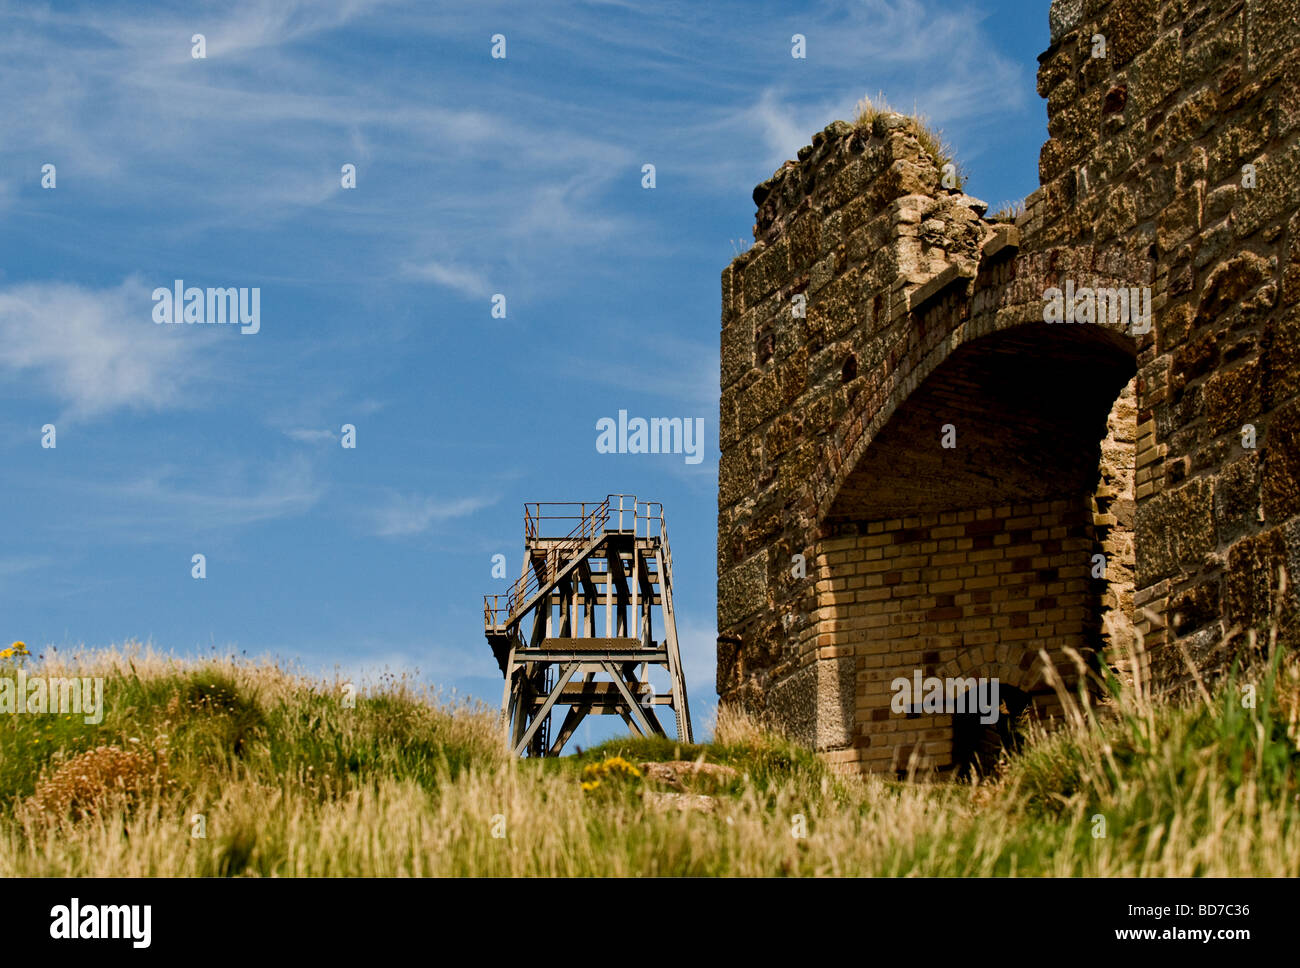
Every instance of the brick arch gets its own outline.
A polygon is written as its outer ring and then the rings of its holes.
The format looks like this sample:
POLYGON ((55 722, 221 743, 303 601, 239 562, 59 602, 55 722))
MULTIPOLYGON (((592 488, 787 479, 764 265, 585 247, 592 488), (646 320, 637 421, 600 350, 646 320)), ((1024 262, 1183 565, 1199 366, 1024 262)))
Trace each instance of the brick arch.
MULTIPOLYGON (((1070 688, 1078 676, 1066 648, 1094 657, 1101 651, 1098 590, 1088 571, 1097 540, 1090 500, 1098 485, 1100 449, 1109 411, 1136 369, 1131 338, 1093 326, 1057 326, 1003 312, 999 325, 966 319, 906 377, 869 439, 864 435, 851 467, 837 476, 839 488, 824 506, 812 538, 818 581, 815 616, 818 700, 811 725, 817 746, 849 752, 868 769, 894 769, 913 755, 941 770, 958 764, 953 720, 942 714, 898 716, 890 707, 890 684, 898 678, 965 675, 996 678, 1031 695, 1039 716, 1060 714, 1055 694, 1042 680, 1037 650, 1044 647, 1070 688), (949 451, 940 446, 938 428, 948 413, 972 442, 949 451)), ((934 319, 912 321, 913 331, 924 332, 934 319)))
POLYGON ((954 657, 939 667, 935 674, 942 678, 964 679, 981 676, 998 679, 1000 683, 1016 688, 1030 695, 1047 685, 1040 662, 1031 662, 1027 669, 1024 663, 1010 661, 1007 657, 998 658, 997 647, 990 644, 977 651, 968 652, 954 657))
MULTIPOLYGON (((1151 286, 1151 267, 1137 259, 1094 253, 1091 247, 1060 248, 983 267, 968 295, 960 286, 909 316, 911 341, 901 359, 884 370, 882 381, 852 400, 826 448, 827 462, 819 475, 811 481, 804 501, 815 509, 815 520, 822 522, 848 476, 879 433, 916 388, 960 348, 978 339, 1042 322, 1044 290, 1063 286, 1067 277, 1086 279, 1097 286, 1118 287, 1151 286), (980 307, 967 316, 970 307, 980 307)), ((1135 358, 1138 341, 1127 331, 1096 326, 1099 339, 1135 358)))

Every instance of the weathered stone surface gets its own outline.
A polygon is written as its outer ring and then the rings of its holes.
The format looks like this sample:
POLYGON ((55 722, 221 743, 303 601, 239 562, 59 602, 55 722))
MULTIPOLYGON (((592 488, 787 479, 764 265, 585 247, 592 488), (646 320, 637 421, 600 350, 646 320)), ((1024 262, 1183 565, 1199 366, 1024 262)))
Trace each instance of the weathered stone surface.
POLYGON ((757 554, 720 578, 719 590, 718 621, 720 629, 731 627, 741 619, 763 607, 767 601, 767 567, 765 554, 757 554))
POLYGON ((1171 598, 1168 607, 1175 632, 1180 636, 1189 634, 1218 619, 1220 614, 1219 585, 1212 582, 1192 587, 1180 592, 1171 598))
POLYGON ((1082 17, 1083 7, 1083 0, 1053 0, 1049 10, 1049 26, 1051 39, 1054 44, 1060 40, 1068 33, 1077 27, 1082 17))
POLYGON ((663 792, 646 790, 643 795, 643 801, 650 810, 657 813, 686 812, 716 813, 718 809, 718 800, 714 797, 695 793, 663 792))
POLYGON ((1214 513, 1219 546, 1229 546, 1237 539, 1253 531, 1257 526, 1261 509, 1259 483, 1259 463, 1257 454, 1251 453, 1226 465, 1215 482, 1214 513))
POLYGON ((767 699, 768 707, 766 711, 775 721, 782 724, 792 739, 811 747, 816 746, 817 734, 817 709, 818 705, 817 672, 815 666, 808 665, 776 681, 771 687, 767 699))
MULTIPOLYGON (((1277 410, 1270 420, 1263 445, 1262 497, 1265 516, 1269 522, 1281 522, 1300 513, 1300 403, 1292 403, 1277 410)), ((1300 570, 1296 570, 1297 578, 1300 579, 1300 570)))
POLYGON ((702 781, 715 786, 720 786, 739 778, 738 770, 726 765, 695 761, 677 761, 642 762, 638 767, 646 779, 667 785, 680 792, 685 792, 688 786, 702 781))
POLYGON ((1248 38, 1248 49, 1251 63, 1260 64, 1293 50, 1300 31, 1300 12, 1292 0, 1248 0, 1246 6, 1249 25, 1248 38))
POLYGON ((788 267, 788 245, 783 241, 766 249, 746 266, 743 274, 744 286, 744 296, 746 305, 753 305, 775 290, 785 278, 788 267))
POLYGON ((1139 587, 1149 586, 1182 570, 1195 572, 1214 545, 1213 498, 1212 484, 1203 479, 1198 479, 1158 495, 1146 502, 1140 502, 1137 509, 1137 583, 1139 587))
POLYGON ((1273 592, 1278 582, 1277 568, 1279 561, 1285 558, 1286 542, 1279 528, 1238 541, 1232 548, 1228 560, 1228 570, 1224 587, 1224 618, 1229 624, 1247 628, 1264 628, 1273 610, 1273 592))
POLYGON ((1300 205, 1300 183, 1293 174, 1300 165, 1300 142, 1294 142, 1284 151, 1271 152, 1251 161, 1255 166, 1256 186, 1243 192, 1243 203, 1236 215, 1236 235, 1243 239, 1261 230, 1271 222, 1289 217, 1300 205))
POLYGON ((1261 412, 1262 404, 1262 389, 1260 379, 1260 368, 1257 361, 1252 360, 1231 369, 1220 369, 1212 374, 1205 384, 1205 408, 1207 424, 1210 434, 1216 436, 1230 430, 1238 430, 1261 412))
POLYGON ((1114 70, 1124 66, 1143 50, 1149 48, 1154 40, 1158 24, 1157 11, 1157 0, 1126 0, 1111 6, 1101 31, 1107 42, 1107 68, 1114 70))
POLYGON ((1266 369, 1269 375, 1268 386, 1270 407, 1296 396, 1300 391, 1300 308, 1293 308, 1280 315, 1271 334, 1265 359, 1266 369))
POLYGON ((1216 648, 1229 627, 1260 628, 1281 614, 1283 637, 1300 634, 1276 588, 1282 566, 1300 588, 1300 178, 1300 10, 1294 0, 1055 0, 1049 14, 1052 48, 1039 59, 1038 90, 1047 100, 1049 138, 1039 155, 1040 188, 1027 199, 1014 246, 1000 235, 980 202, 948 188, 910 118, 882 114, 868 130, 833 124, 756 191, 756 245, 724 272, 719 492, 719 688, 723 699, 770 716, 846 769, 891 770, 913 758, 942 769, 956 762, 957 715, 898 716, 890 707, 889 682, 911 670, 997 675, 1052 716, 1035 646, 1048 642, 1069 676, 1064 645, 1110 663, 1137 632, 1145 636, 1151 669, 1127 669, 1161 689, 1182 685, 1186 649, 1210 676, 1228 667, 1235 651, 1216 648), (1150 328, 1044 324, 1045 292, 1068 284, 1078 293, 1135 288, 1150 299, 1150 328), (807 317, 789 318, 789 294, 807 293, 807 317), (807 577, 789 577, 794 554, 804 555, 807 577), (1096 34, 1105 37, 1105 57, 1093 57, 1096 34))

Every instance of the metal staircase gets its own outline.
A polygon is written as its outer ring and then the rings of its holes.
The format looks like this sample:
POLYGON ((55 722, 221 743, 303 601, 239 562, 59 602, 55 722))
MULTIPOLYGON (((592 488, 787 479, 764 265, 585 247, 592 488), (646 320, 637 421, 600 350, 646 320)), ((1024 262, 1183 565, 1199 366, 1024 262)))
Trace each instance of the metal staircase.
POLYGON ((533 503, 525 506, 525 552, 520 577, 504 595, 484 596, 484 631, 505 679, 501 719, 507 745, 517 755, 558 755, 583 719, 590 714, 618 714, 641 735, 665 734, 653 707, 664 704, 674 709, 677 737, 691 743, 692 732, 672 598, 672 568, 662 504, 638 501, 633 495, 611 495, 599 503, 533 503), (667 669, 670 691, 657 695, 649 678, 650 667, 667 669), (657 609, 664 626, 664 640, 654 641, 654 614, 657 609), (552 741, 551 717, 561 707, 568 707, 552 741), (604 619, 604 637, 596 634, 599 617, 604 619))

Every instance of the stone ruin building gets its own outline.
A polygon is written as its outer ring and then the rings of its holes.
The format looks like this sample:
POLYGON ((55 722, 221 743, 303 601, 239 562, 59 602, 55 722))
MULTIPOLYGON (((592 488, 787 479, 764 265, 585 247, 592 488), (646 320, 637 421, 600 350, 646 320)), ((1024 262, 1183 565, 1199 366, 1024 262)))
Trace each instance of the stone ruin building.
POLYGON ((1049 137, 1039 153, 1040 185, 1015 218, 991 219, 985 205, 954 187, 914 120, 886 112, 865 125, 834 122, 756 190, 755 243, 722 272, 717 688, 722 700, 768 716, 846 772, 961 767, 992 739, 970 715, 891 711, 891 682, 901 676, 998 677, 1005 711, 1060 712, 1040 648, 1070 689, 1080 677, 1072 652, 1164 692, 1185 684, 1189 659, 1211 674, 1264 643, 1270 621, 1294 641, 1300 558, 1300 8, 1293 0, 1058 0, 1050 6, 1050 48, 1039 57, 1038 91, 1047 101, 1049 137), (1146 295, 1150 325, 1112 318, 1104 301, 1091 322, 1044 322, 1049 291, 1146 295))

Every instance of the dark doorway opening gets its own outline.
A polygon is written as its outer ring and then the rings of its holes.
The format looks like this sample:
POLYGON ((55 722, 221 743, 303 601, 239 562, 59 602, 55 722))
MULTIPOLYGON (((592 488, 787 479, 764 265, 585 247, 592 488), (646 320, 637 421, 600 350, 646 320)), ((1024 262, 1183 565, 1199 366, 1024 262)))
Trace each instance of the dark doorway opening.
POLYGON ((983 776, 993 773, 1004 750, 1011 753, 1018 753, 1022 746, 1030 709, 1030 696, 1022 690, 999 683, 999 715, 993 723, 983 723, 979 712, 953 713, 953 760, 958 777, 967 778, 974 773, 983 776))

